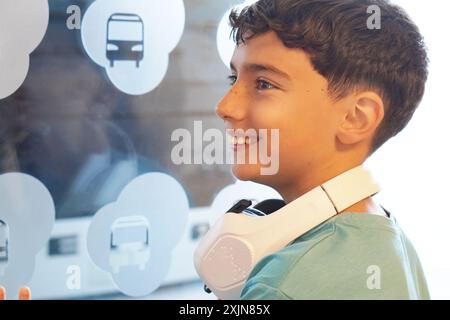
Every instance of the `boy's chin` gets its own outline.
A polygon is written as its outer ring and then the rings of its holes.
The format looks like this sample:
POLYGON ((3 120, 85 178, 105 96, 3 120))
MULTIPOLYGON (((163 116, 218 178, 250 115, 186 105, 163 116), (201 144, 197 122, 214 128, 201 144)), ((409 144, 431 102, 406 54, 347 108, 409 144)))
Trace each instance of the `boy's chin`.
POLYGON ((265 180, 263 176, 261 174, 261 166, 257 164, 251 165, 247 164, 243 165, 233 165, 232 170, 234 176, 238 179, 244 181, 251 181, 255 182, 260 183, 265 180))

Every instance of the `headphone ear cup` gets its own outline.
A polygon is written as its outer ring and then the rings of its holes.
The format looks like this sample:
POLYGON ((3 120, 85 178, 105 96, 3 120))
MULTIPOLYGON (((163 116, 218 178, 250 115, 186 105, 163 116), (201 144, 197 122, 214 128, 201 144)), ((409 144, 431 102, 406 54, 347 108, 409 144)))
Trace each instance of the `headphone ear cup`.
POLYGON ((269 199, 261 202, 254 206, 253 208, 262 212, 266 215, 269 215, 285 206, 286 204, 283 200, 279 199, 269 199))

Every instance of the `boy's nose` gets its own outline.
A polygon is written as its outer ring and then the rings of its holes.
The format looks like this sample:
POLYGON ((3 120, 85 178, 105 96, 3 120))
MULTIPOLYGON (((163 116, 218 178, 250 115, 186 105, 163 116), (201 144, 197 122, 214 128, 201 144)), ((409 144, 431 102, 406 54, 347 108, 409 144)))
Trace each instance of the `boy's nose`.
POLYGON ((243 99, 235 88, 232 88, 223 98, 218 104, 216 108, 216 112, 219 117, 226 121, 233 122, 237 122, 243 120, 245 117, 246 109, 245 104, 245 100, 243 99))

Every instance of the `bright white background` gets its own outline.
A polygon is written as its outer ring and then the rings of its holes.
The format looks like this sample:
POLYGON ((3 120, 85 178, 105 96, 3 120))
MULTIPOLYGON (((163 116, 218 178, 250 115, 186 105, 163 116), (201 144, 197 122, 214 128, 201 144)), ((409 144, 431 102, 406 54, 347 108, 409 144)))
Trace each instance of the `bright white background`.
POLYGON ((379 150, 369 161, 369 165, 374 171, 384 190, 378 197, 379 202, 392 212, 414 245, 421 259, 427 277, 432 299, 450 299, 450 145, 450 111, 449 94, 450 48, 449 44, 450 2, 443 0, 392 0, 407 11, 420 28, 429 49, 430 67, 430 74, 424 99, 412 121, 404 131, 379 150))

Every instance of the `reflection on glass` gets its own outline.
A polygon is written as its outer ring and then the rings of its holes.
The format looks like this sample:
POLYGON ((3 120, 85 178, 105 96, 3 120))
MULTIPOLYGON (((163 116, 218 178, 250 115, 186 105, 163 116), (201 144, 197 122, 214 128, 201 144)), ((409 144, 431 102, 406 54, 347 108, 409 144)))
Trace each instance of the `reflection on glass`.
MULTIPOLYGON (((216 51, 216 44, 211 36, 211 9, 204 10, 205 3, 185 1, 186 11, 192 12, 202 8, 197 17, 186 22, 183 36, 170 56, 169 67, 164 79, 154 91, 141 96, 130 96, 118 90, 106 75, 104 69, 93 63, 83 47, 80 32, 66 29, 67 1, 49 1, 50 19, 47 33, 38 48, 32 54, 27 79, 16 93, 0 101, 0 173, 19 172, 35 177, 49 189, 55 203, 57 221, 47 248, 38 255, 33 279, 30 284, 35 298, 61 298, 87 296, 118 291, 108 275, 101 274, 93 264, 86 251, 86 234, 92 215, 107 204, 115 201, 123 188, 135 178, 149 172, 167 172, 185 187, 191 209, 196 210, 211 204, 217 192, 233 181, 228 167, 217 165, 178 166, 172 163, 170 155, 173 145, 170 139, 172 132, 179 128, 192 129, 193 120, 201 120, 206 128, 222 127, 223 123, 215 115, 214 106, 227 89, 226 71, 217 55, 209 54, 216 51), (66 268, 71 265, 78 265, 83 273, 81 290, 69 290, 66 285, 67 279, 66 268)), ((194 213, 197 228, 189 230, 184 246, 175 256, 174 264, 183 266, 167 277, 173 283, 198 279, 195 270, 189 268, 192 258, 191 251, 207 224, 194 213)), ((138 22, 121 24, 112 23, 109 37, 111 41, 140 41, 138 22)), ((228 3, 222 0, 208 3, 213 11, 225 12, 228 3)), ((69 4, 78 5, 85 14, 91 1, 74 0, 69 4)), ((101 55, 107 62, 105 44, 106 39, 104 29, 101 39, 101 55)), ((99 28, 107 28, 109 15, 99 22, 99 28)), ((133 14, 132 7, 112 12, 133 14)), ((137 68, 132 61, 123 63, 134 72, 137 68)), ((121 245, 110 253, 121 251, 121 245)), ((165 34, 158 32, 159 36, 166 38, 165 34)), ((110 230, 105 239, 109 242, 110 230)), ((140 269, 136 263, 136 273, 140 269)))

